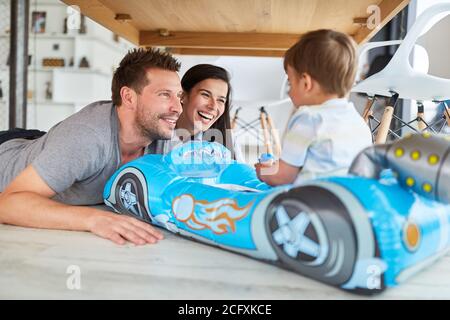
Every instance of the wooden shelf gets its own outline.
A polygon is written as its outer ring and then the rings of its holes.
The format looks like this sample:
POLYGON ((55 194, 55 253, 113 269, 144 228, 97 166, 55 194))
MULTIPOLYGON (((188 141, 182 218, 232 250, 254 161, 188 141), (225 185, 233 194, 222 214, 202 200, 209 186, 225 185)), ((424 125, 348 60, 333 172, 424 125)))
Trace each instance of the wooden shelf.
POLYGON ((96 69, 89 68, 69 67, 40 67, 36 68, 30 68, 28 69, 29 73, 34 72, 72 72, 90 74, 94 74, 111 77, 111 74, 106 73, 96 69))
POLYGON ((75 106, 75 103, 64 102, 60 102, 51 100, 36 100, 31 99, 27 100, 28 105, 37 105, 35 106, 42 105, 48 105, 55 106, 59 105, 68 106, 75 106))
MULTIPOLYGON (((99 37, 95 35, 83 34, 75 34, 53 33, 39 33, 35 34, 33 33, 29 33, 29 38, 30 42, 37 40, 49 40, 53 41, 58 40, 70 40, 74 41, 75 39, 91 41, 95 41, 109 47, 114 50, 120 50, 124 52, 124 53, 128 50, 123 42, 116 42, 113 40, 108 41, 103 38, 99 37)), ((3 37, 7 37, 4 34, 3 37)), ((2 37, 0 34, 0 38, 2 37)))
POLYGON ((36 6, 56 6, 60 7, 62 5, 58 2, 42 0, 37 0, 39 1, 34 0, 30 2, 30 11, 33 11, 33 8, 34 10, 36 6))

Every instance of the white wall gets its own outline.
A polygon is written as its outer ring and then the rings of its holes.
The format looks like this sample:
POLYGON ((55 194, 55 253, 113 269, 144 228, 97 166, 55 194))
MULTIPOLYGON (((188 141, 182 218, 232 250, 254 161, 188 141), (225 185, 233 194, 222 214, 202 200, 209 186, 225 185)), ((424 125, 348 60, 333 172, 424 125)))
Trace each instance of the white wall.
POLYGON ((183 75, 187 69, 198 63, 209 63, 221 66, 228 70, 231 74, 234 100, 239 101, 270 100, 278 100, 284 74, 283 63, 282 58, 256 57, 241 57, 229 56, 225 57, 201 56, 177 56, 182 63, 180 75, 183 75))

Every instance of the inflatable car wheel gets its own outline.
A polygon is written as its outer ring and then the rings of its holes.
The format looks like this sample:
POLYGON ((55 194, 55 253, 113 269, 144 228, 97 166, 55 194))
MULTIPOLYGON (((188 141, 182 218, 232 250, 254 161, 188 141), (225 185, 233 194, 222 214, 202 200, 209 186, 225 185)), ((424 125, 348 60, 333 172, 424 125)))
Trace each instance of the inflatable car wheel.
POLYGON ((117 183, 115 189, 116 209, 120 212, 127 212, 133 216, 145 221, 151 222, 147 201, 147 184, 144 175, 138 170, 134 168, 126 168, 120 173, 116 179, 117 183))
POLYGON ((315 186, 306 186, 293 189, 276 197, 267 208, 266 227, 271 244, 280 260, 282 266, 318 280, 334 285, 344 284, 351 278, 356 259, 356 246, 355 233, 349 216, 346 209, 338 198, 329 191, 315 186))

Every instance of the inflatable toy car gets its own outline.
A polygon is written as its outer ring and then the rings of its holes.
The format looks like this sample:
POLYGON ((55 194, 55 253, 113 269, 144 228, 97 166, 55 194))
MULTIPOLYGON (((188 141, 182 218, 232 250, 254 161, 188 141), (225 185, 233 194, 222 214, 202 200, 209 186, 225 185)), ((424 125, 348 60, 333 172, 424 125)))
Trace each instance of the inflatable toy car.
POLYGON ((272 188, 258 180, 252 167, 231 160, 229 151, 220 144, 203 142, 187 142, 166 155, 147 155, 124 165, 109 180, 104 191, 105 203, 119 213, 128 214, 179 234, 268 262, 343 289, 363 293, 374 293, 398 284, 446 252, 450 245, 450 142, 447 137, 424 135, 413 135, 391 144, 375 146, 365 150, 356 158, 348 175, 311 180, 299 186, 290 185, 272 188))

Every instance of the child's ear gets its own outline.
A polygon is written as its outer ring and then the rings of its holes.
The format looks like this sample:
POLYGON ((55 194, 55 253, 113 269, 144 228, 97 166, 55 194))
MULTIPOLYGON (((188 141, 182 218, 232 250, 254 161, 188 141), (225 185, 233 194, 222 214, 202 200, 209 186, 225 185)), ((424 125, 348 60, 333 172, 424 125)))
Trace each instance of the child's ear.
POLYGON ((302 75, 304 90, 307 92, 312 90, 313 85, 313 81, 311 77, 308 73, 303 73, 302 75))

